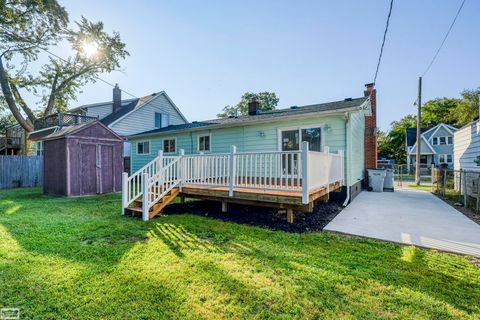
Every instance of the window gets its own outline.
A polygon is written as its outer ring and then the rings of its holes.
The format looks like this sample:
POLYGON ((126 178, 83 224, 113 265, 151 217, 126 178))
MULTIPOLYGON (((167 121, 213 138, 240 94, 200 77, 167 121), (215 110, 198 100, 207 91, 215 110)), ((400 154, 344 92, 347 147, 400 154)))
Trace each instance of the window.
POLYGON ((433 145, 438 145, 438 138, 437 137, 433 137, 433 145))
POLYGON ((294 151, 300 149, 300 142, 309 142, 309 151, 316 151, 320 152, 322 149, 322 131, 321 127, 316 127, 312 128, 304 128, 300 129, 290 130, 281 131, 281 151, 294 151))
MULTIPOLYGON (((322 127, 314 127, 312 128, 302 128, 291 130, 285 130, 281 131, 280 136, 280 146, 282 151, 295 151, 300 150, 300 146, 301 142, 309 142, 309 151, 316 151, 320 152, 322 149, 322 127)), ((298 156, 293 154, 293 158, 288 159, 287 157, 282 157, 282 166, 284 173, 289 175, 291 174, 296 175, 298 166, 298 156)))
POLYGON ((137 154, 141 155, 144 154, 150 154, 150 142, 148 141, 137 142, 137 154))
POLYGON ((176 151, 176 140, 173 138, 169 138, 171 139, 164 139, 163 142, 163 149, 164 153, 175 153, 176 151))
POLYGON ((446 145, 446 137, 439 137, 439 144, 442 145, 446 145))
POLYGON ((198 151, 201 152, 209 152, 210 150, 210 135, 206 135, 202 136, 199 136, 198 139, 198 151))
POLYGON ((162 126, 162 114, 156 112, 155 115, 155 128, 161 128, 162 126))
POLYGON ((447 137, 447 143, 448 145, 452 145, 453 143, 453 138, 454 137, 451 136, 447 137))
POLYGON ((166 127, 170 125, 170 115, 168 114, 164 114, 155 112, 155 128, 161 128, 166 127))
POLYGON ((43 154, 43 143, 41 140, 40 142, 36 142, 36 155, 38 156, 42 156, 43 154))
POLYGON ((453 158, 452 154, 440 154, 439 157, 439 162, 442 163, 451 163, 453 162, 453 158))

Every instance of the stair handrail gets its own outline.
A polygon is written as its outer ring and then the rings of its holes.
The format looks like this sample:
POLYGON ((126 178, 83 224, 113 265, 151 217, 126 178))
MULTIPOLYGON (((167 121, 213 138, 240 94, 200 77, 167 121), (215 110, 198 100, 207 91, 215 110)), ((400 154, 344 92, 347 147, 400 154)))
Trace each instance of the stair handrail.
POLYGON ((167 157, 164 160, 163 152, 159 151, 158 155, 152 160, 143 166, 130 176, 129 177, 128 173, 123 173, 122 178, 122 212, 131 204, 142 195, 143 191, 143 185, 142 181, 145 173, 149 179, 158 172, 163 165, 164 161, 172 161, 171 157, 167 157))
POLYGON ((155 204, 163 197, 169 193, 173 188, 178 187, 181 182, 181 179, 178 173, 179 173, 180 157, 171 162, 166 166, 162 168, 160 172, 151 177, 150 177, 148 185, 149 194, 148 201, 148 207, 149 209, 155 204), (157 192, 157 188, 159 189, 157 192))

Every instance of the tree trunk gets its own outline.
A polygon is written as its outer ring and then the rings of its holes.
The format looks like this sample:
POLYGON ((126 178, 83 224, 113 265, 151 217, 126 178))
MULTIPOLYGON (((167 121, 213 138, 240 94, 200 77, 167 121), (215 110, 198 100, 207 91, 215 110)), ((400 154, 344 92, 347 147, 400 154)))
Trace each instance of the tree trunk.
POLYGON ((1 88, 7 104, 13 115, 20 125, 28 132, 32 132, 33 128, 23 117, 15 102, 15 100, 11 90, 8 76, 4 68, 2 59, 0 56, 0 82, 1 88))
POLYGON ((24 112, 26 113, 28 118, 32 124, 33 124, 36 119, 36 117, 32 111, 27 105, 20 93, 18 89, 14 83, 10 82, 10 86, 12 91, 15 98, 15 99, 21 107, 24 112))
POLYGON ((52 85, 51 91, 46 109, 45 108, 44 116, 47 116, 52 114, 54 106, 55 98, 56 94, 58 77, 58 73, 56 73, 52 85))

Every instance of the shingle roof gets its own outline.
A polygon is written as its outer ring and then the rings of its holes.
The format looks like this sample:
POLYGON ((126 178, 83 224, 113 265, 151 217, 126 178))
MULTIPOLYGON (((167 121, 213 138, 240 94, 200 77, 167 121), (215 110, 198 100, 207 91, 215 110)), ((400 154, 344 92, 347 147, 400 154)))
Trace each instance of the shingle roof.
MULTIPOLYGON (((416 128, 407 128, 406 131, 406 140, 407 146, 412 146, 415 144, 416 140, 416 128)), ((426 131, 430 129, 426 128, 421 128, 421 132, 422 134, 426 131)))
POLYGON ((195 122, 179 125, 173 125, 132 135, 131 137, 155 133, 160 133, 178 130, 185 130, 216 125, 223 125, 227 126, 233 124, 245 123, 246 124, 253 120, 258 121, 271 119, 293 115, 298 115, 321 112, 334 111, 339 111, 360 106, 369 98, 365 97, 360 97, 362 98, 348 99, 327 103, 317 104, 279 109, 254 115, 244 115, 236 117, 222 118, 195 122))
POLYGON ((133 110, 139 103, 140 99, 136 99, 125 106, 121 106, 119 110, 117 112, 109 114, 109 115, 100 120, 103 124, 108 125, 115 121, 126 114, 133 110))

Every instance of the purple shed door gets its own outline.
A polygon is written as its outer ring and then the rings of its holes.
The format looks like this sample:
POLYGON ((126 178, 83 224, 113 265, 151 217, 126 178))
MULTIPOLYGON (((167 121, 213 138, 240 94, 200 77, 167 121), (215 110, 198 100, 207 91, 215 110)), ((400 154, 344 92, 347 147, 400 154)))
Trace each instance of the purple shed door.
POLYGON ((93 144, 80 144, 80 152, 81 150, 80 159, 80 170, 79 177, 81 182, 80 185, 80 193, 83 195, 90 194, 94 194, 98 192, 97 185, 97 146, 93 144))
POLYGON ((109 145, 100 145, 100 161, 101 165, 99 175, 100 173, 100 193, 107 193, 114 192, 114 184, 115 186, 114 179, 115 175, 114 174, 114 150, 113 146, 109 145))

